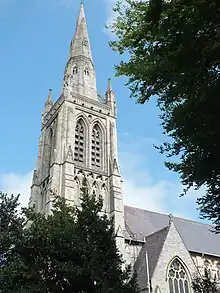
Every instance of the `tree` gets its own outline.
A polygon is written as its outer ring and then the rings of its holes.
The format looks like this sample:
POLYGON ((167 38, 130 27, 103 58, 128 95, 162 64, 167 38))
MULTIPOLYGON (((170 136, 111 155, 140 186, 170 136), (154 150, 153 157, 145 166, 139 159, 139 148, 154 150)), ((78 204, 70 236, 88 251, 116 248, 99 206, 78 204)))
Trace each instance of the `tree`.
POLYGON ((165 163, 168 168, 178 173, 184 187, 183 195, 192 187, 198 189, 203 186, 206 188, 206 194, 198 200, 201 216, 213 221, 216 226, 216 232, 220 233, 220 158, 219 154, 220 144, 220 101, 219 97, 220 87, 220 2, 213 0, 152 0, 148 1, 140 0, 127 0, 118 2, 115 8, 117 15, 110 28, 117 37, 117 40, 110 42, 110 46, 121 55, 126 53, 128 58, 115 67, 117 76, 124 75, 128 77, 128 86, 131 91, 131 96, 137 99, 138 103, 145 103, 156 95, 157 105, 161 111, 162 126, 168 140, 158 147, 161 153, 165 153, 168 158, 165 163))
POLYGON ((25 219, 19 215, 18 209, 19 203, 19 195, 17 196, 12 195, 8 197, 6 193, 0 192, 0 267, 4 265, 5 261, 5 260, 10 252, 15 240, 21 233, 25 223, 25 219))
POLYGON ((195 278, 192 283, 192 287, 195 293, 220 293, 220 289, 219 289, 217 284, 215 280, 211 280, 211 279, 208 273, 207 269, 205 269, 205 273, 204 276, 195 278))
POLYGON ((72 207, 66 203, 64 199, 59 197, 54 197, 53 203, 52 214, 46 217, 42 214, 37 214, 28 208, 24 211, 26 219, 32 223, 22 230, 22 236, 17 237, 13 244, 13 248, 10 255, 7 259, 4 266, 0 270, 0 274, 3 280, 0 284, 0 289, 2 293, 40 293, 44 292, 53 293, 63 292, 67 293, 118 292, 134 293, 138 292, 136 284, 135 277, 130 278, 130 269, 122 270, 122 266, 123 262, 116 246, 112 221, 105 215, 101 215, 102 203, 101 199, 96 200, 94 196, 90 197, 86 188, 84 188, 83 192, 81 209, 72 207))

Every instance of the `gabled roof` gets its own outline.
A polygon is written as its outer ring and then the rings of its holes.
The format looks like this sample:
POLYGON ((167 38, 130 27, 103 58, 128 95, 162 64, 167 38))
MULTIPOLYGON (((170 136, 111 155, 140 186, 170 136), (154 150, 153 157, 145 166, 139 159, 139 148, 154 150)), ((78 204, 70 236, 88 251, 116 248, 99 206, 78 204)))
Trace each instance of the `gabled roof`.
MULTIPOLYGON (((195 252, 202 253, 215 256, 220 257, 220 234, 216 234, 211 231, 214 226, 177 217, 173 217, 173 221, 183 241, 187 248, 191 252, 195 252)), ((168 215, 145 210, 140 209, 128 206, 125 206, 125 221, 128 228, 124 235, 126 239, 132 239, 139 241, 144 241, 144 238, 158 231, 163 229, 169 225, 169 217, 168 215)))
MULTIPOLYGON (((146 265, 145 256, 147 251, 148 257, 149 271, 149 275, 150 279, 151 279, 155 269, 158 260, 168 233, 170 227, 166 227, 146 237, 145 243, 142 247, 134 266, 134 268, 138 271, 139 268, 144 265, 145 269, 144 270, 145 274, 141 277, 145 277, 145 281, 147 279, 146 272, 146 265)), ((141 282, 143 280, 138 280, 138 282, 140 281, 141 282)))

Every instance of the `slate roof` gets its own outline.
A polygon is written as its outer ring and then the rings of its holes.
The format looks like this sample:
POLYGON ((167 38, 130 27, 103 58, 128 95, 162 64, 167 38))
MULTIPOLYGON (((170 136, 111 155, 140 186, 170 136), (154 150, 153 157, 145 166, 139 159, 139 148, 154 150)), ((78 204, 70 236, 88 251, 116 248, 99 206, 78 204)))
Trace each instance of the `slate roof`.
MULTIPOLYGON (((212 232, 213 226, 199 222, 194 221, 176 217, 173 217, 173 221, 188 250, 191 252, 197 252, 220 257, 220 234, 216 234, 212 232)), ((169 225, 169 216, 165 214, 144 210, 128 206, 125 206, 125 222, 127 228, 125 232, 125 239, 134 239, 138 241, 144 241, 144 238, 158 231, 163 229, 169 225)))
MULTIPOLYGON (((145 260, 146 250, 148 254, 149 271, 149 275, 150 279, 151 279, 157 263, 159 257, 168 233, 169 229, 169 227, 165 227, 165 228, 154 233, 146 237, 145 243, 142 247, 134 266, 134 267, 137 271, 142 265, 143 267, 143 261, 145 265, 144 273, 145 272, 144 277, 145 281, 145 283, 147 278, 146 274, 146 262, 145 260)), ((143 280, 138 280, 140 284, 144 284, 140 282, 143 280)))

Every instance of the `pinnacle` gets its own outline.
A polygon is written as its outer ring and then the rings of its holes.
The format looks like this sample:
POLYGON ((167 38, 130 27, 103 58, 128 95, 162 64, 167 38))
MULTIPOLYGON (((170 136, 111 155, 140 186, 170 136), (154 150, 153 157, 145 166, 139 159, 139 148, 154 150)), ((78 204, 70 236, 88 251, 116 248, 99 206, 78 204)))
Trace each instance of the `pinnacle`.
POLYGON ((111 78, 108 78, 108 83, 107 92, 111 92, 112 91, 111 78))
POLYGON ((45 104, 46 105, 52 105, 53 104, 52 99, 52 89, 49 89, 49 92, 47 100, 45 104))

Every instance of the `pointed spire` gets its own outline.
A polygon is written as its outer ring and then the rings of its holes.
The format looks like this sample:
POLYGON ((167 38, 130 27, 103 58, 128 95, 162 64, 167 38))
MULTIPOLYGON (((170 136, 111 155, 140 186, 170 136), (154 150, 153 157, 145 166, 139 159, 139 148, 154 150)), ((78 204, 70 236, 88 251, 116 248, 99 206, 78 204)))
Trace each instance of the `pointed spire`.
POLYGON ((79 16, 77 21, 75 33, 71 43, 70 50, 70 58, 74 57, 75 56, 83 56, 90 59, 92 62, 92 57, 90 44, 89 39, 87 26, 84 8, 84 5, 83 0, 81 3, 79 16))
POLYGON ((96 75, 92 57, 90 43, 89 39, 83 1, 81 4, 79 16, 77 21, 75 33, 70 45, 69 58, 65 70, 62 91, 66 97, 70 93, 76 93, 95 100, 98 101, 98 98, 96 84, 96 75))

